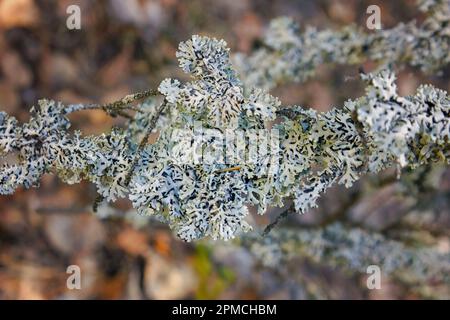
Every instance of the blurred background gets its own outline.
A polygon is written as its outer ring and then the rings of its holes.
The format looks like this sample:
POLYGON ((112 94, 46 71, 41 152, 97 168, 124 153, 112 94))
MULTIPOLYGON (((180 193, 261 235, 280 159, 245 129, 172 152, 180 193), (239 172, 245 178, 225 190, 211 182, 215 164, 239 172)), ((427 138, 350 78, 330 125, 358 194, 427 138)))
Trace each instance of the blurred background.
MULTIPOLYGON (((354 274, 301 259, 294 260, 288 265, 267 268, 243 246, 205 241, 188 244, 177 239, 165 226, 128 215, 130 202, 123 200, 95 215, 90 208, 97 194, 89 182, 68 186, 47 174, 38 189, 20 190, 13 195, 0 197, 0 299, 179 299, 183 298, 236 299, 290 299, 325 298, 337 299, 420 298, 414 291, 392 280, 383 278, 382 290, 366 290, 364 274, 354 274), (66 268, 73 264, 81 266, 82 290, 68 290, 66 268)), ((366 8, 373 3, 381 6, 383 28, 389 28, 399 23, 422 18, 413 1, 340 1, 196 0, 135 0, 65 1, 0 0, 0 109, 26 122, 29 116, 28 111, 42 97, 69 103, 111 102, 130 93, 157 86, 164 77, 187 78, 178 68, 175 53, 179 42, 197 33, 225 39, 233 52, 251 52, 258 44, 271 19, 285 15, 293 17, 301 26, 312 25, 321 29, 336 28, 353 23, 364 28, 367 17, 366 8), (70 30, 66 27, 67 7, 74 4, 81 7, 81 30, 70 30)), ((292 216, 285 222, 304 228, 322 224, 331 219, 352 219, 365 228, 386 232, 407 215, 432 216, 422 221, 414 220, 415 236, 430 242, 444 252, 450 252, 450 169, 433 166, 395 180, 395 171, 366 177, 350 189, 335 187, 326 194, 318 208, 302 216, 292 216)), ((318 70, 317 76, 305 83, 288 85, 272 90, 285 105, 293 104, 310 107, 323 111, 364 94, 364 89, 358 78, 358 66, 326 66, 318 70)), ((399 73, 399 90, 402 95, 412 94, 420 83, 431 83, 444 90, 450 90, 449 67, 437 75, 428 75, 406 68, 399 73)), ((106 132, 113 126, 123 124, 121 119, 109 117, 100 110, 72 114, 73 127, 86 134, 106 132)), ((437 283, 435 297, 449 297, 450 287, 437 283)), ((257 218, 262 227, 275 218, 276 212, 257 218)))

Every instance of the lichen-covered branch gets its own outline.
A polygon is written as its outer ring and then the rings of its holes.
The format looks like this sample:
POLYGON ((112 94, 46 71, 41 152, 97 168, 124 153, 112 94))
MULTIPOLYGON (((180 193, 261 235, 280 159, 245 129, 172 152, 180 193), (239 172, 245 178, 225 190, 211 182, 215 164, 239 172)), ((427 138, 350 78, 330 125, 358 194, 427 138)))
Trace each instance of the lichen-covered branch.
MULTIPOLYGON (((404 98, 398 95, 393 72, 387 71, 362 76, 367 85, 366 94, 359 99, 347 101, 342 108, 323 113, 299 107, 283 107, 278 99, 258 87, 246 92, 229 59, 229 51, 224 41, 194 35, 190 40, 180 44, 177 54, 181 68, 192 76, 192 81, 184 83, 174 79, 162 80, 158 91, 165 97, 162 105, 152 98, 142 103, 126 129, 115 128, 109 133, 96 136, 83 136, 78 132, 70 134, 66 108, 55 101, 41 100, 29 122, 21 125, 12 117, 2 112, 0 116, 0 156, 6 156, 0 175, 0 194, 11 194, 21 185, 28 187, 38 185, 41 175, 54 172, 66 183, 75 183, 85 179, 94 183, 101 197, 110 202, 127 196, 139 213, 154 215, 169 225, 183 239, 189 241, 209 236, 215 239, 228 239, 251 228, 247 221, 248 205, 255 205, 261 214, 270 206, 282 206, 285 199, 294 199, 295 211, 303 212, 316 205, 317 198, 336 182, 350 187, 365 172, 376 172, 390 166, 414 168, 425 163, 449 161, 450 101, 446 92, 427 85, 419 87, 415 95, 404 98), (147 143, 147 136, 154 128, 160 130, 159 137, 154 144, 147 143)), ((126 96, 117 106, 127 105, 130 100, 126 96)))
POLYGON ((358 228, 348 228, 339 223, 335 223, 324 228, 299 230, 279 229, 275 230, 262 240, 256 241, 246 235, 242 241, 266 266, 276 266, 296 257, 306 257, 315 262, 365 274, 368 266, 377 264, 385 275, 391 275, 405 282, 412 283, 441 282, 450 283, 450 255, 440 252, 436 248, 420 247, 409 247, 400 242, 387 239, 380 234, 363 230, 358 228))
POLYGON ((299 26, 292 20, 288 18, 280 18, 273 21, 264 38, 264 47, 254 51, 247 56, 243 54, 236 55, 234 61, 240 74, 245 75, 244 82, 246 88, 256 87, 270 89, 282 83, 288 83, 293 81, 302 82, 314 75, 318 67, 323 64, 360 64, 368 60, 374 61, 379 64, 379 70, 391 65, 397 66, 406 65, 417 67, 424 71, 435 72, 450 62, 450 4, 448 0, 419 0, 419 8, 426 13, 426 19, 419 25, 414 21, 404 24, 402 23, 391 29, 385 29, 369 33, 354 25, 347 26, 339 30, 318 30, 309 26, 301 32, 299 26))
MULTIPOLYGON (((104 111, 110 115, 113 116, 119 115, 124 116, 124 110, 128 110, 139 111, 138 109, 130 104, 138 100, 139 100, 160 94, 155 90, 150 89, 145 91, 132 94, 126 96, 119 100, 110 103, 100 104, 72 104, 65 107, 65 113, 68 114, 79 111, 84 110, 90 110, 99 109, 104 111)), ((125 117, 129 118, 129 115, 125 114, 125 117)))

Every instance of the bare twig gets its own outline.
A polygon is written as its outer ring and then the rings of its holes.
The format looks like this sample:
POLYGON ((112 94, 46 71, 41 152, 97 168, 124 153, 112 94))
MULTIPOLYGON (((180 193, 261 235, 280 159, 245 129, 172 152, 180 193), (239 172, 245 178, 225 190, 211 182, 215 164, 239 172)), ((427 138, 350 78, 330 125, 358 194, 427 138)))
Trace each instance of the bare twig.
POLYGON ((279 214, 275 219, 275 220, 266 226, 261 235, 263 237, 267 236, 275 226, 276 226, 281 222, 288 217, 288 215, 295 212, 294 210, 294 206, 292 203, 287 209, 279 214))

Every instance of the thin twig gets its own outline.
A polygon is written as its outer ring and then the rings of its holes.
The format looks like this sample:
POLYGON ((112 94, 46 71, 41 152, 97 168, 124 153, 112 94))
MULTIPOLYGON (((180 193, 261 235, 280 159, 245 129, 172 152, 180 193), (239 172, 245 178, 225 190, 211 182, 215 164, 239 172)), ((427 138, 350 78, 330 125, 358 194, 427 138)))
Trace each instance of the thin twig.
MULTIPOLYGON (((101 105, 95 104, 84 105, 80 104, 74 105, 69 105, 65 110, 66 114, 82 110, 87 110, 100 109, 114 117, 119 115, 128 119, 134 119, 129 114, 124 111, 125 109, 137 111, 140 110, 134 106, 130 106, 129 104, 136 101, 151 96, 159 95, 158 91, 150 89, 146 91, 128 95, 121 99, 114 102, 101 105)), ((145 136, 140 143, 137 152, 137 154, 133 160, 130 172, 128 172, 125 183, 128 185, 130 181, 139 157, 138 156, 144 147, 149 136, 156 124, 159 117, 166 105, 165 99, 150 121, 150 122, 145 136)), ((93 204, 93 211, 97 212, 99 205, 104 201, 104 197, 98 194, 93 204)))
POLYGON ((141 153, 145 146, 151 133, 156 126, 158 120, 164 110, 167 106, 168 105, 166 100, 164 100, 160 105, 158 109, 156 109, 155 113, 152 117, 146 129, 146 132, 144 136, 140 142, 131 166, 130 170, 127 175, 125 181, 125 185, 128 186, 130 182, 141 153))
POLYGON ((139 109, 134 106, 130 106, 130 104, 136 101, 150 96, 154 96, 159 95, 159 91, 152 89, 144 91, 132 94, 126 96, 119 100, 110 103, 102 104, 74 104, 68 105, 65 109, 65 113, 68 114, 78 111, 85 110, 89 110, 100 109, 110 115, 114 117, 118 115, 128 118, 132 117, 123 111, 128 110, 139 111, 139 109))
POLYGON ((263 237, 267 236, 275 226, 276 226, 282 221, 288 217, 288 215, 294 212, 293 207, 293 205, 290 205, 288 208, 277 216, 274 221, 267 225, 263 231, 261 235, 263 237))
POLYGON ((215 173, 222 173, 234 171, 238 171, 242 169, 241 166, 236 166, 234 167, 226 168, 215 171, 215 173))
POLYGON ((278 110, 277 109, 276 114, 279 116, 284 116, 290 119, 295 119, 298 115, 299 114, 297 110, 290 108, 283 108, 278 110))
POLYGON ((103 202, 104 198, 102 195, 98 194, 94 201, 93 206, 93 212, 97 212, 99 207, 102 202, 103 202))
POLYGON ((363 148, 363 159, 364 157, 362 168, 363 168, 362 172, 366 172, 368 171, 369 161, 369 148, 368 150, 369 142, 364 132, 364 125, 359 121, 357 113, 354 109, 351 113, 351 118, 355 125, 356 130, 359 137, 361 141, 361 145, 363 148))
POLYGON ((141 92, 140 92, 133 94, 128 95, 123 98, 119 100, 114 102, 101 105, 101 108, 106 111, 104 112, 109 112, 111 109, 113 113, 114 112, 118 110, 126 109, 129 104, 132 103, 137 100, 140 100, 147 97, 151 96, 155 96, 159 94, 160 93, 156 90, 152 89, 141 92))
MULTIPOLYGON (((121 110, 119 110, 115 112, 115 114, 125 118, 129 120, 133 120, 133 116, 132 116, 125 112, 121 110)), ((113 117, 116 115, 112 115, 113 117)))

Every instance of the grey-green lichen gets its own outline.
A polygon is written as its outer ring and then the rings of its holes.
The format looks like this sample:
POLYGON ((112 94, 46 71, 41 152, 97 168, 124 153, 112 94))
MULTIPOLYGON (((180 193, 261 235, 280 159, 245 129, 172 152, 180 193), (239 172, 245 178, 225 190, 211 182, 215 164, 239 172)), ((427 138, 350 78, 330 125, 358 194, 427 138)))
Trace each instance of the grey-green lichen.
MULTIPOLYGON (((236 55, 234 67, 230 61, 229 50, 225 41, 196 35, 181 44, 176 54, 181 68, 192 77, 187 83, 174 79, 163 79, 158 89, 127 96, 114 103, 100 106, 77 104, 65 106, 52 100, 41 100, 31 110, 31 120, 22 124, 4 112, 0 112, 0 195, 12 194, 20 187, 38 186, 42 174, 53 173, 70 185, 85 179, 95 184, 101 201, 112 202, 119 198, 128 198, 139 215, 125 215, 136 224, 156 219, 169 225, 182 240, 190 241, 207 237, 227 240, 252 228, 249 206, 256 206, 259 214, 264 214, 269 207, 282 206, 292 199, 295 212, 303 213, 316 206, 318 198, 335 184, 350 186, 364 174, 378 172, 388 167, 415 169, 438 162, 444 167, 450 163, 450 98, 447 92, 428 85, 421 85, 412 96, 403 97, 398 94, 394 73, 388 66, 411 65, 432 73, 450 62, 450 4, 444 0, 421 0, 420 7, 426 14, 425 22, 401 24, 392 29, 366 33, 353 25, 337 31, 308 28, 301 33, 293 21, 287 18, 276 19, 271 25, 265 38, 265 45, 248 56, 236 55), (298 106, 285 106, 266 90, 284 82, 305 80, 312 76, 318 66, 325 63, 358 64, 366 60, 378 62, 378 71, 360 76, 366 84, 365 94, 325 113, 298 106), (126 110, 135 112, 124 128, 115 128, 104 134, 87 136, 78 131, 70 132, 70 113, 99 108, 114 116, 130 117, 126 110), (146 143, 150 133, 159 133, 155 143, 146 143), (134 107, 130 103, 143 98, 143 102, 134 107)), ((325 227, 309 228, 277 228, 263 238, 251 233, 242 236, 240 242, 266 265, 277 266, 296 257, 307 258, 318 263, 364 273, 368 265, 377 264, 383 272, 410 283, 450 282, 450 257, 435 248, 393 240, 384 235, 334 222, 325 227)), ((430 218, 422 212, 413 212, 402 219, 403 224, 426 224, 430 218)), ((113 209, 103 204, 99 216, 113 215, 113 209)))
POLYGON ((194 35, 190 40, 181 43, 177 53, 181 68, 192 75, 192 81, 184 83, 174 79, 162 80, 159 91, 163 98, 161 107, 151 99, 135 108, 136 113, 127 130, 119 129, 97 136, 85 136, 69 133, 68 114, 79 110, 79 106, 64 106, 53 101, 41 100, 29 122, 22 125, 5 113, 0 114, 0 138, 2 155, 16 154, 16 160, 2 165, 0 194, 11 194, 21 185, 28 187, 38 184, 43 173, 54 173, 70 184, 85 179, 93 182, 103 199, 111 201, 127 196, 139 213, 155 215, 168 224, 183 239, 189 241, 209 236, 215 239, 228 239, 251 228, 247 221, 249 203, 258 206, 261 214, 270 206, 282 206, 285 200, 293 198, 296 210, 301 213, 316 205, 317 198, 336 182, 348 187, 365 172, 376 172, 388 166, 411 167, 438 161, 449 164, 449 121, 450 101, 446 92, 430 86, 421 86, 413 96, 401 97, 397 92, 394 73, 388 71, 362 76, 367 83, 366 95, 358 99, 347 101, 344 106, 324 113, 298 107, 283 107, 278 99, 256 87, 245 95, 243 86, 229 59, 229 51, 224 41, 194 35), (158 128, 160 132, 158 141, 145 145, 136 135, 147 137, 149 131, 158 128), (266 125, 278 117, 279 121, 269 130, 266 125), (151 121, 156 127, 149 128, 151 121))
POLYGON ((347 228, 338 222, 322 228, 306 229, 300 230, 278 229, 263 239, 256 241, 250 237, 243 240, 244 245, 267 266, 275 267, 299 256, 306 257, 315 262, 366 275, 367 267, 371 265, 378 265, 384 274, 393 276, 411 284, 429 281, 442 281, 450 284, 450 256, 433 248, 427 247, 415 247, 407 246, 398 241, 387 239, 379 233, 367 231, 357 228, 347 228))
POLYGON ((369 34, 361 28, 355 25, 346 26, 340 30, 318 30, 312 27, 307 27, 302 31, 292 19, 284 17, 273 20, 264 39, 264 47, 254 51, 250 55, 236 54, 234 61, 240 73, 245 76, 244 83, 246 88, 256 87, 269 89, 283 83, 288 83, 293 81, 302 82, 313 76, 319 66, 326 63, 345 64, 360 64, 368 60, 377 62, 380 70, 390 65, 398 66, 407 65, 419 68, 424 71, 437 72, 443 66, 450 62, 450 6, 448 0, 419 0, 419 8, 427 14, 425 20, 419 25, 414 21, 405 24, 401 23, 392 29, 383 29, 369 34))

